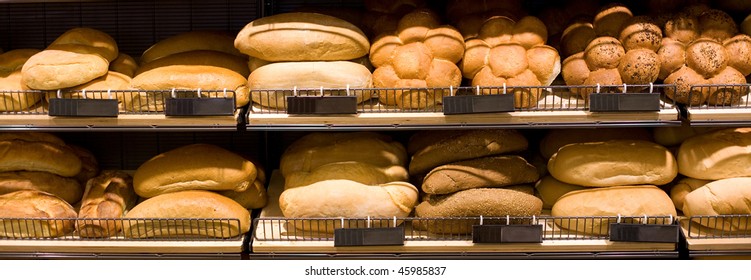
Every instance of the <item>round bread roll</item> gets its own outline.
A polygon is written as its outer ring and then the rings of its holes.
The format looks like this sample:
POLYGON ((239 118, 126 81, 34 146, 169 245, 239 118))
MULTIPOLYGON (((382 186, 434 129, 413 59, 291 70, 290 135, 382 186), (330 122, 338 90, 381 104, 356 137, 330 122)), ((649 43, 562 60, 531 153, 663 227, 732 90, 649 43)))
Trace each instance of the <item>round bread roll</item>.
POLYGON ((139 196, 149 198, 162 194, 190 190, 228 190, 243 191, 250 187, 257 175, 257 171, 253 163, 234 153, 218 146, 209 144, 190 144, 162 153, 148 160, 138 167, 133 176, 134 189, 139 196))
POLYGON ((481 188, 501 187, 535 182, 539 177, 537 169, 523 158, 519 156, 494 156, 492 157, 486 157, 446 164, 432 169, 425 177, 422 184, 422 190, 429 194, 447 194, 468 189, 481 188))
POLYGON ((247 209, 259 209, 265 207, 268 201, 268 197, 266 189, 262 180, 256 179, 251 186, 244 191, 236 191, 232 190, 222 191, 218 192, 218 193, 231 199, 235 201, 242 206, 247 209))
POLYGON ((709 39, 701 38, 689 44, 686 49, 686 63, 687 65, 705 78, 708 79, 718 74, 727 67, 729 58, 724 46, 716 41, 709 39))
POLYGON ((552 129, 548 130, 541 140, 539 146, 540 154, 546 159, 550 158, 562 147, 566 145, 576 143, 597 142, 620 139, 627 139, 648 141, 652 141, 652 137, 651 133, 648 129, 644 128, 629 127, 630 128, 582 128, 552 129))
MULTIPOLYGON (((676 210, 669 196, 662 190, 656 186, 643 185, 639 186, 623 186, 572 191, 560 197, 554 205, 551 212, 552 216, 561 217, 624 216, 677 216, 676 210)), ((556 224, 562 228, 592 235, 607 235, 609 231, 609 224, 616 221, 612 219, 589 219, 585 222, 579 219, 555 219, 556 224)))
POLYGON ((81 172, 82 164, 80 159, 72 149, 67 146, 49 142, 16 140, 4 140, 0 142, 0 172, 13 171, 39 171, 52 173, 64 177, 73 177, 81 172))
POLYGON ((579 52, 565 59, 562 64, 562 74, 564 81, 567 85, 582 85, 585 83, 591 72, 588 67, 583 52, 579 52))
POLYGON ((584 21, 579 21, 571 24, 563 31, 561 38, 561 53, 564 57, 568 57, 577 53, 583 52, 590 43, 592 41, 597 38, 597 34, 594 29, 592 23, 584 21))
POLYGON ((704 12, 700 15, 698 19, 701 32, 700 36, 706 38, 710 38, 715 40, 721 42, 732 37, 738 33, 738 27, 733 18, 727 13, 721 10, 716 9, 712 9, 704 12))
POLYGON ((739 71, 743 76, 747 76, 751 74, 751 37, 745 34, 741 34, 726 40, 723 43, 729 57, 728 66, 732 67, 739 71))
POLYGON ((625 50, 618 39, 611 37, 598 37, 589 43, 584 52, 584 57, 590 70, 607 69, 612 69, 618 67, 620 61, 625 54, 625 50))
POLYGON ((135 73, 138 67, 138 65, 134 58, 127 54, 123 53, 119 53, 118 57, 114 60, 110 62, 109 69, 111 71, 117 72, 125 75, 131 78, 135 76, 135 73))
POLYGON ((77 215, 73 207, 68 203, 54 195, 45 192, 33 190, 21 190, 9 193, 0 196, 0 236, 14 238, 50 238, 63 236, 75 230, 74 221, 77 215), (4 218, 14 218, 12 219, 2 219, 4 218))
POLYGON ((338 179, 349 180, 368 185, 377 185, 397 181, 406 181, 410 178, 404 166, 396 165, 385 167, 379 167, 368 163, 355 161, 344 161, 342 162, 333 162, 316 167, 308 172, 304 171, 293 172, 285 177, 285 189, 306 186, 321 181, 338 179))
POLYGON ((56 196, 64 200, 70 204, 74 204, 81 200, 84 191, 82 186, 79 182, 72 178, 62 177, 48 172, 28 171, 16 171, 12 172, 0 172, 0 195, 21 190, 35 190, 45 192, 56 196))
POLYGON ((126 238, 134 238, 165 237, 184 236, 201 236, 227 238, 238 236, 249 231, 251 220, 249 211, 233 200, 219 194, 207 191, 195 190, 187 190, 159 195, 145 200, 134 207, 125 215, 125 219, 139 219, 129 223, 124 223, 123 232, 126 238), (157 222, 151 219, 192 219, 188 222, 157 222))
POLYGON ((83 84, 102 76, 106 74, 109 66, 109 62, 106 58, 95 52, 92 47, 80 45, 67 44, 65 45, 51 45, 45 50, 34 55, 27 60, 22 69, 23 81, 29 88, 43 90, 54 90, 72 87, 83 84))
POLYGON ((648 141, 638 140, 610 140, 608 141, 570 144, 562 147, 550 159, 548 163, 548 170, 552 176, 561 181, 570 184, 593 187, 605 187, 625 185, 663 185, 669 183, 677 176, 678 168, 676 161, 671 152, 664 147, 648 141))
POLYGON ((732 67, 726 67, 723 71, 708 80, 709 84, 718 85, 738 85, 736 86, 721 86, 712 88, 706 101, 708 105, 712 106, 715 105, 736 105, 742 103, 742 98, 748 94, 749 89, 746 85, 746 77, 739 71, 732 67))
POLYGON ((677 157, 678 163, 678 169, 680 173, 688 177, 706 180, 717 180, 738 177, 744 177, 751 176, 751 140, 751 128, 729 128, 701 134, 686 140, 681 144, 677 157))
MULTIPOLYGON (((472 219, 480 216, 489 217, 503 217, 507 216, 518 217, 526 217, 540 214, 542 210, 542 201, 533 195, 532 186, 514 186, 506 188, 481 188, 465 190, 446 195, 432 195, 415 207, 415 216, 424 219, 412 222, 415 228, 433 233, 452 234, 462 234, 471 233, 473 224, 479 224, 479 219, 472 219), (460 218, 463 217, 468 219, 445 220, 441 218, 460 218)), ((485 224, 492 223, 487 220, 485 224)))
MULTIPOLYGON (((746 215, 751 214, 751 207, 748 202, 751 198, 751 178, 747 177, 738 177, 719 180, 709 183, 691 192, 685 196, 682 210, 684 215, 688 217, 697 216, 740 215, 746 215)), ((745 231, 751 228, 746 218, 702 218, 697 221, 705 227, 727 231, 745 231)), ((692 219, 694 222, 698 219, 692 219)))
POLYGON ((595 30, 598 35, 615 37, 619 35, 624 24, 633 17, 632 13, 626 6, 619 4, 613 4, 603 7, 595 16, 593 24, 595 30))
POLYGON ((686 51, 685 53, 686 46, 681 42, 668 37, 664 37, 661 43, 661 46, 657 53, 659 57, 660 64, 660 72, 658 76, 659 79, 666 79, 670 74, 675 72, 685 65, 686 51))
POLYGON ((674 185, 670 189, 669 195, 675 206, 675 208, 682 211, 686 195, 697 189, 713 181, 707 180, 703 180, 691 178, 686 177, 680 180, 674 185))
MULTIPOLYGON (((288 189, 283 192, 279 199, 280 207, 284 216, 288 218, 335 218, 339 217, 358 218, 379 218, 408 217, 417 202, 418 196, 418 189, 407 182, 393 182, 377 185, 367 185, 348 180, 325 180, 302 187, 288 189)), ((342 225, 337 221, 324 221, 317 223, 313 221, 300 220, 293 223, 296 228, 306 231, 333 232, 335 228, 347 227, 353 225, 342 225)), ((365 221, 356 224, 360 227, 365 227, 365 221)), ((377 228, 381 223, 375 223, 377 228)), ((383 226, 393 226, 393 224, 385 225, 383 226)))
POLYGON ((180 53, 201 50, 216 51, 242 58, 246 56, 234 47, 234 37, 230 34, 217 31, 197 30, 182 33, 169 37, 158 42, 147 49, 140 57, 141 64, 145 64, 160 58, 180 53))
POLYGON ((685 12, 679 12, 665 23, 665 37, 669 37, 682 43, 689 44, 698 38, 700 34, 700 28, 698 19, 685 12))
POLYGON ((283 13, 257 19, 246 25, 238 34, 233 44, 239 51, 252 57, 274 62, 283 61, 323 61, 346 60, 362 57, 368 53, 370 44, 364 33, 355 25, 335 17, 314 13, 283 13))
POLYGON ((559 198, 565 194, 573 191, 585 189, 584 187, 575 185, 569 184, 559 181, 552 176, 548 175, 543 177, 535 184, 535 188, 539 196, 543 203, 543 209, 551 209, 555 203, 559 198))
POLYGON ((68 30, 53 41, 49 46, 52 47, 59 45, 75 45, 87 47, 91 52, 98 54, 105 58, 108 62, 115 60, 118 56, 119 52, 117 44, 111 36, 104 32, 92 28, 84 27, 77 27, 68 30))
POLYGON ((621 77, 624 83, 637 85, 642 84, 647 84, 655 82, 659 75, 661 67, 661 62, 659 56, 653 51, 641 48, 628 51, 620 62, 618 69, 621 77))
POLYGON ((677 71, 669 75, 664 81, 665 84, 674 84, 676 88, 670 87, 666 87, 665 92, 666 96, 678 103, 692 105, 699 105, 704 103, 709 96, 708 92, 698 89, 692 89, 692 85, 705 84, 707 83, 705 78, 690 67, 684 65, 677 71))
POLYGON ((635 50, 641 48, 656 52, 660 46, 662 38, 662 32, 659 26, 648 16, 635 16, 626 21, 624 24, 623 30, 620 32, 619 41, 621 41, 626 51, 635 50))

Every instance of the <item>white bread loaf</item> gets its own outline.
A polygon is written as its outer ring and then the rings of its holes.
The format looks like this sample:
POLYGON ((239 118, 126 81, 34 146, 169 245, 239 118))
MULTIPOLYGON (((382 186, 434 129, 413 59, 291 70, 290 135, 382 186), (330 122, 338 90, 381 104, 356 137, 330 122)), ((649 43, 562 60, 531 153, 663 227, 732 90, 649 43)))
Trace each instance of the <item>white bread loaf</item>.
POLYGON ((341 89, 334 92, 330 90, 324 93, 328 95, 347 95, 346 88, 351 88, 350 94, 357 97, 358 103, 371 99, 371 91, 366 89, 373 87, 372 74, 364 65, 348 61, 320 61, 316 62, 281 62, 268 64, 260 67, 253 71, 248 78, 248 87, 252 90, 257 90, 252 93, 252 101, 267 107, 278 108, 286 108, 286 97, 292 95, 292 89, 298 89, 341 89))
POLYGON ((659 144, 668 147, 676 146, 680 146, 685 140, 700 134, 711 131, 721 129, 716 127, 697 127, 679 126, 675 127, 671 126, 665 127, 656 127, 652 129, 653 133, 654 141, 659 144))
POLYGON ((315 13, 283 13, 257 19, 247 24, 237 35, 233 45, 241 52, 250 56, 273 62, 284 61, 325 61, 348 60, 364 56, 369 52, 370 44, 364 33, 356 26, 339 18, 315 13))
POLYGON ((65 177, 71 177, 77 175, 83 166, 80 159, 71 148, 56 143, 41 141, 28 141, 17 139, 12 140, 4 140, 0 141, 0 172, 13 171, 39 171, 53 173, 65 177))
MULTIPOLYGON (((377 185, 365 185, 351 180, 327 180, 318 182, 302 187, 287 189, 280 195, 279 202, 283 215, 288 218, 333 218, 337 217, 360 218, 370 217, 377 218, 407 217, 412 211, 418 199, 418 191, 416 187, 406 182, 393 182, 377 185)), ((333 232, 335 228, 341 228, 342 224, 331 221, 319 224, 302 220, 293 223, 296 228, 309 231, 333 232)))
POLYGON ((651 142, 638 140, 609 140, 611 141, 568 144, 559 149, 550 159, 548 163, 548 170, 552 176, 560 181, 571 184, 592 187, 605 187, 625 185, 663 185, 672 181, 677 175, 678 167, 672 153, 664 147, 651 142))
POLYGON ((676 209, 682 210, 685 200, 686 195, 697 189, 713 181, 690 178, 687 177, 680 180, 674 185, 670 188, 669 194, 674 204, 676 209))
POLYGON ((180 236, 200 236, 226 238, 234 237, 249 232, 251 220, 249 211, 233 200, 219 194, 207 191, 191 190, 164 194, 147 199, 134 207, 125 215, 125 219, 144 219, 124 224, 123 233, 127 238, 169 237, 180 236), (181 222, 155 222, 150 219, 186 219, 181 222), (188 222, 187 219, 195 219, 188 222))
POLYGON ((136 62, 134 58, 127 54, 123 53, 119 53, 118 57, 114 60, 110 62, 109 71, 112 71, 120 73, 132 78, 135 76, 135 73, 138 67, 138 63, 136 62))
POLYGON ((717 180, 735 177, 742 177, 751 176, 751 128, 728 128, 698 135, 688 139, 683 142, 680 148, 677 156, 679 172, 688 177, 707 180, 717 180))
POLYGON ((210 66, 226 68, 235 72, 244 77, 248 77, 250 72, 245 58, 218 51, 210 50, 193 50, 169 55, 147 62, 141 64, 136 71, 135 76, 137 76, 144 72, 161 67, 174 65, 189 66, 210 66))
POLYGON ((76 229, 79 236, 84 237, 106 237, 113 236, 119 233, 122 227, 122 223, 116 220, 123 218, 125 212, 134 206, 138 198, 133 189, 132 177, 125 172, 110 170, 105 170, 102 174, 89 180, 86 185, 86 189, 82 200, 80 209, 78 213, 78 218, 84 220, 78 220, 76 224, 76 229))
POLYGON ((573 191, 585 189, 584 187, 575 185, 569 184, 559 181, 552 176, 548 175, 543 177, 535 184, 535 188, 540 198, 543 202, 543 209, 551 209, 555 203, 559 198, 565 194, 573 191))
MULTIPOLYGON (((734 178, 724 179, 711 182, 693 191, 686 195, 682 210, 684 215, 688 217, 697 216, 738 215, 746 215, 751 214, 751 206, 748 201, 751 201, 751 178, 747 177, 734 178)), ((750 224, 746 218, 737 219, 727 218, 710 218, 706 219, 698 219, 703 226, 726 231, 743 231, 751 229, 750 224)))
POLYGON ((74 220, 76 217, 76 213, 73 207, 63 200, 49 193, 33 190, 22 190, 6 194, 0 196, 0 236, 12 238, 51 238, 65 235, 74 231, 74 220))
POLYGON ((231 199, 235 201, 242 206, 247 209, 257 209, 262 208, 266 205, 268 201, 268 197, 265 186, 262 180, 256 179, 250 187, 243 191, 233 191, 235 190, 219 191, 218 193, 231 199))
POLYGON ((447 164, 439 166, 431 170, 425 177, 422 183, 422 190, 427 193, 432 194, 447 194, 468 189, 481 188, 503 187, 513 185, 518 185, 535 182, 539 177, 537 169, 520 156, 490 156, 447 164))
POLYGON ((109 61, 98 53, 93 52, 91 47, 79 45, 51 45, 47 49, 32 56, 24 65, 22 71, 23 77, 23 81, 30 89, 49 90, 54 90, 72 87, 83 84, 106 74, 109 66, 109 61))
MULTIPOLYGON (((671 215, 675 217, 677 213, 669 196, 662 189, 649 185, 642 185, 638 186, 624 186, 590 189, 575 191, 570 192, 560 197, 554 205, 551 214, 558 217, 581 217, 604 216, 666 216, 671 215)), ((556 219, 556 223, 563 228, 591 235, 606 235, 609 230, 609 223, 614 221, 607 219, 589 219, 585 221, 577 219, 556 219)))
POLYGON ((253 163, 230 151, 215 145, 207 144, 190 144, 173 149, 157 155, 140 165, 133 175, 133 182, 135 191, 139 196, 148 198, 167 193, 191 190, 212 190, 216 191, 225 190, 243 191, 250 187, 257 175, 257 171, 253 163))
POLYGON ((73 178, 62 177, 48 172, 22 171, 16 171, 12 172, 0 172, 0 195, 22 190, 35 190, 45 192, 58 197, 70 204, 74 204, 81 200, 84 190, 81 184, 73 178))
POLYGON ((392 140, 390 136, 371 132, 358 132, 348 133, 337 132, 333 133, 310 133, 297 140, 287 148, 281 156, 280 165, 281 174, 285 177, 294 172, 307 172, 325 164, 348 161, 357 161, 384 168, 396 165, 401 166, 406 166, 407 158, 406 151, 403 145, 396 141, 392 140))
POLYGON ((652 140, 651 132, 645 128, 599 128, 595 129, 591 128, 568 128, 566 129, 551 129, 545 134, 540 142, 539 148, 541 154, 545 159, 549 159, 562 147, 566 145, 576 143, 597 142, 620 139, 626 139, 650 141, 652 140))
POLYGON ((246 57, 234 47, 234 37, 230 34, 218 31, 196 30, 194 31, 184 32, 161 40, 148 48, 139 58, 142 65, 160 58, 175 54, 200 50, 216 51, 236 56, 241 58, 246 57))
POLYGON ((22 67, 29 58, 40 51, 35 49, 16 49, 0 54, 0 87, 4 92, 0 93, 0 111, 18 111, 27 109, 37 103, 43 97, 39 94, 33 93, 10 93, 5 91, 24 91, 29 89, 22 80, 22 67))
POLYGON ((407 181, 409 176, 405 167, 400 165, 395 165, 383 167, 379 167, 368 163, 356 161, 344 161, 340 162, 334 162, 322 165, 307 171, 299 171, 288 174, 285 178, 284 188, 287 189, 298 187, 303 187, 321 181, 338 179, 345 180, 349 180, 368 185, 377 185, 397 181, 407 181))
POLYGON ((68 30, 61 35, 54 41, 49 46, 60 45, 78 45, 87 47, 91 49, 93 53, 97 53, 109 61, 112 61, 116 59, 119 53, 117 44, 113 38, 106 33, 96 29, 85 27, 76 27, 68 30))

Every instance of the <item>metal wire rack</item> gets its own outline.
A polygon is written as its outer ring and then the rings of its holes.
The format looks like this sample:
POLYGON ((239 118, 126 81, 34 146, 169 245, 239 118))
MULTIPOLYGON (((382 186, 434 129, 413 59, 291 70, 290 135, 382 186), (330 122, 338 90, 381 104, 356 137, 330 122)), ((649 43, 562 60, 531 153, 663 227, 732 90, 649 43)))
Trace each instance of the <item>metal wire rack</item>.
POLYGON ((349 228, 374 228, 403 227, 405 232, 405 241, 472 241, 472 225, 542 225, 542 240, 606 240, 610 237, 608 227, 612 223, 639 224, 655 224, 666 225, 673 224, 676 220, 671 216, 609 216, 563 217, 541 216, 539 217, 461 217, 427 218, 408 217, 404 218, 296 218, 273 217, 259 218, 254 220, 254 240, 265 241, 334 241, 334 229, 349 228))
POLYGON ((722 215, 710 216, 712 215, 695 216, 689 217, 688 230, 688 237, 695 239, 712 239, 735 238, 747 238, 751 237, 751 215, 747 214, 739 214, 737 215, 722 215))
POLYGON ((12 91, 2 90, 0 93, 0 114, 26 114, 33 115, 46 114, 47 110, 45 101, 43 103, 43 91, 26 90, 22 91, 12 91))
POLYGON ((241 222, 237 219, 212 219, 190 218, 181 219, 173 218, 169 219, 161 218, 118 219, 64 218, 57 219, 47 218, 0 218, 0 240, 91 240, 114 241, 132 241, 137 240, 162 241, 209 241, 242 239, 241 222))
MULTIPOLYGON (((751 108, 751 101, 749 97, 751 90, 751 84, 707 84, 703 85, 692 85, 687 95, 683 97, 688 99, 683 100, 689 109, 744 109, 751 108)), ((676 96, 677 99, 684 99, 680 96, 676 96)))
POLYGON ((486 86, 466 87, 406 88, 330 88, 256 89, 250 91, 253 103, 250 108, 249 113, 260 114, 282 114, 287 113, 287 97, 309 97, 342 96, 357 97, 357 113, 423 113, 427 112, 438 113, 443 112, 443 104, 444 97, 453 96, 468 96, 514 94, 514 111, 584 111, 589 110, 589 95, 593 93, 639 93, 660 96, 660 109, 669 109, 674 108, 672 100, 664 97, 666 90, 676 85, 653 84, 641 85, 625 85, 575 86, 506 86, 490 87, 486 86))

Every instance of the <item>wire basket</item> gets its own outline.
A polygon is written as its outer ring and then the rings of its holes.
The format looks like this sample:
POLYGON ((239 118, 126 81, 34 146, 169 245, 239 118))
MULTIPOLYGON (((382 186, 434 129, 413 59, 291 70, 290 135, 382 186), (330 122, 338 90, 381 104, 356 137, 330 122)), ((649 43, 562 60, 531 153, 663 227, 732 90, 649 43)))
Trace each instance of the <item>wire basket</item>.
POLYGON ((689 109, 743 109, 750 108, 749 94, 751 91, 751 84, 706 84, 704 85, 697 85, 691 86, 687 96, 687 105, 689 109))
POLYGON ((695 239, 712 239, 735 238, 747 238, 751 237, 751 215, 747 214, 739 215, 711 215, 695 216, 689 217, 688 230, 688 237, 695 239))

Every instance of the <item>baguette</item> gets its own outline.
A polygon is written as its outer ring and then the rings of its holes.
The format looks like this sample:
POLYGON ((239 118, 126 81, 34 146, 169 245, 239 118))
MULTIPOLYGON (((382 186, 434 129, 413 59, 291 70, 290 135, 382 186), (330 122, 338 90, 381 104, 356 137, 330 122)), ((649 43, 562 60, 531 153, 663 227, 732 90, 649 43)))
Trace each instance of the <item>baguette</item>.
POLYGON ((68 203, 61 199, 49 193, 33 190, 20 190, 8 194, 0 195, 0 236, 11 238, 50 238, 63 236, 74 231, 75 227, 74 222, 76 215, 74 208, 68 203))
POLYGON ((122 225, 117 219, 121 219, 126 211, 135 205, 137 197, 133 189, 132 180, 131 176, 124 172, 109 170, 105 170, 100 175, 89 180, 86 185, 86 189, 78 215, 79 220, 76 224, 76 229, 80 237, 108 237, 113 236, 120 232, 122 225))

